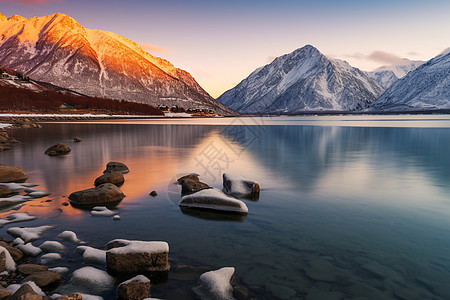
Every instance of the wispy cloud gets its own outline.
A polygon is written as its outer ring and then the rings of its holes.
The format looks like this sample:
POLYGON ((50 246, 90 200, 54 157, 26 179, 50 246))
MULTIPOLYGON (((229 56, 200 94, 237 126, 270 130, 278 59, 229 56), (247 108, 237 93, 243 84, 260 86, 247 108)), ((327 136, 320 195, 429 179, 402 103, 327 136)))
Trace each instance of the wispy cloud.
POLYGON ((152 53, 156 52, 161 53, 172 53, 173 51, 169 49, 155 45, 148 43, 139 43, 139 47, 140 46, 145 50, 148 52, 152 53))
POLYGON ((37 6, 42 5, 46 5, 50 3, 51 2, 62 2, 62 0, 0 0, 0 3, 7 3, 5 2, 14 3, 19 3, 25 6, 33 8, 37 8, 37 6))
POLYGON ((358 59, 361 60, 368 60, 379 63, 388 64, 400 64, 404 63, 406 59, 392 53, 390 53, 382 51, 375 51, 369 54, 357 53, 356 53, 345 55, 345 57, 358 59))

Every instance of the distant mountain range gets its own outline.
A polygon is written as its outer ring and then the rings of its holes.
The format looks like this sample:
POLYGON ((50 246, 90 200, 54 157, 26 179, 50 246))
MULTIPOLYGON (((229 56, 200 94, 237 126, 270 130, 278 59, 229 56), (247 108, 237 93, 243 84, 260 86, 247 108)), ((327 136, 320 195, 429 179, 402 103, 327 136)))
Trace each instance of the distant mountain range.
POLYGON ((426 62, 424 61, 415 61, 404 59, 400 64, 385 66, 383 66, 371 72, 368 72, 369 76, 375 80, 382 88, 386 89, 392 85, 396 81, 400 78, 404 77, 408 73, 426 62))
POLYGON ((87 29, 69 16, 59 13, 46 16, 27 19, 23 17, 15 15, 8 18, 0 13, 0 66, 11 68, 34 80, 43 81, 91 96, 139 102, 155 106, 162 105, 172 106, 176 105, 185 108, 196 108, 211 109, 222 115, 236 114, 232 110, 219 103, 204 90, 200 86, 190 74, 183 70, 176 68, 168 61, 151 55, 145 51, 137 44, 123 37, 111 32, 87 29))
POLYGON ((278 57, 269 64, 257 69, 237 85, 217 98, 218 101, 241 113, 293 114, 304 112, 347 112, 369 111, 373 112, 396 111, 414 111, 450 109, 450 63, 449 54, 444 53, 427 62, 406 60, 397 65, 385 66, 371 72, 365 72, 351 66, 346 62, 340 60, 328 58, 311 45, 307 45, 288 54, 278 57))
POLYGON ((450 53, 444 53, 423 64, 392 84, 378 99, 371 104, 369 110, 374 111, 410 111, 431 110, 450 109, 450 53))

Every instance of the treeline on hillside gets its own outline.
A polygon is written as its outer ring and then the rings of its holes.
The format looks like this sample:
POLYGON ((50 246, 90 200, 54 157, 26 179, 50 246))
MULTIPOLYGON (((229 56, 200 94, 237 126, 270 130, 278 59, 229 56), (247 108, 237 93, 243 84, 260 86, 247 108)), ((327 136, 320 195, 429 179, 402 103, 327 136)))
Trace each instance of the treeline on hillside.
POLYGON ((38 112, 58 112, 61 104, 68 104, 78 110, 86 110, 108 112, 132 114, 151 115, 163 115, 162 111, 149 105, 139 103, 124 101, 119 101, 108 99, 84 96, 80 96, 65 92, 48 91, 40 92, 19 88, 7 86, 0 86, 0 110, 7 111, 22 111, 24 110, 38 112))

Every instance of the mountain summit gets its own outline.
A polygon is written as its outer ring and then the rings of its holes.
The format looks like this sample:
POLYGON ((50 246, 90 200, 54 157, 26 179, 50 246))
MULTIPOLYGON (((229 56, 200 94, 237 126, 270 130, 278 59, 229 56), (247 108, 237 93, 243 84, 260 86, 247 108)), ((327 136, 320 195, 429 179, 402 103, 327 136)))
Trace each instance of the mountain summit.
POLYGON ((364 72, 351 66, 346 62, 340 60, 328 58, 317 49, 309 44, 288 54, 279 57, 269 64, 257 69, 235 87, 221 95, 217 100, 233 109, 243 113, 295 113, 305 111, 350 111, 364 109, 381 94, 382 88, 364 72))
POLYGON ((168 61, 151 55, 134 42, 111 32, 87 29, 70 17, 59 12, 50 16, 27 18, 15 15, 8 18, 0 14, 0 65, 13 69, 32 79, 47 82, 91 96, 138 102, 154 105, 177 105, 184 108, 201 108, 212 109, 221 114, 229 114, 233 112, 213 99, 195 80, 189 73, 183 70, 176 68, 168 61))

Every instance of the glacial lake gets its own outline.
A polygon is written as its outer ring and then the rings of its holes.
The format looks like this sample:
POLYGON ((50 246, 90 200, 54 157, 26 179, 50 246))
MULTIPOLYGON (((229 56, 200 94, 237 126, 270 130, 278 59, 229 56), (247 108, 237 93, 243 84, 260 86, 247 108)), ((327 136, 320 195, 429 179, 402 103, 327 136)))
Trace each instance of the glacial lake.
MULTIPOLYGON (((0 229, 0 237, 11 238, 5 231, 14 226, 57 225, 43 239, 33 242, 36 247, 46 240, 55 240, 56 235, 65 230, 72 230, 90 246, 102 249, 108 241, 118 238, 168 242, 170 247, 169 259, 172 269, 184 265, 211 270, 229 266, 235 267, 236 284, 246 287, 253 299, 450 299, 450 115, 429 115, 425 116, 333 116, 191 119, 159 119, 58 123, 42 123, 43 129, 17 129, 11 135, 23 142, 10 151, 0 152, 0 163, 23 167, 29 178, 26 182, 38 184, 37 188, 51 192, 50 196, 26 202, 13 211, 1 211, 0 217, 4 218, 12 212, 26 212, 39 218, 33 221, 6 225, 0 229), (180 199, 180 187, 175 180, 185 174, 198 173, 202 181, 221 189, 223 172, 238 174, 259 182, 261 189, 259 201, 244 200, 249 210, 247 217, 192 210, 184 211, 177 204, 180 199), (101 175, 108 161, 124 162, 130 170, 121 189, 127 197, 116 207, 122 220, 116 222, 110 217, 92 217, 88 211, 62 205, 72 192, 92 187, 95 179, 101 175), (72 148, 72 153, 63 157, 49 157, 43 154, 49 146, 62 141, 72 148), (74 136, 82 138, 82 143, 71 142, 74 136), (159 194, 155 197, 148 196, 153 189, 159 194)), ((197 299, 191 288, 197 285, 197 280, 176 275, 171 271, 166 281, 152 284, 150 296, 163 299, 197 299)), ((69 247, 64 260, 50 266, 67 266, 71 272, 82 266, 81 256, 69 247)), ((114 299, 115 290, 92 292, 107 299, 114 299)), ((92 265, 102 269, 106 266, 92 265)))

